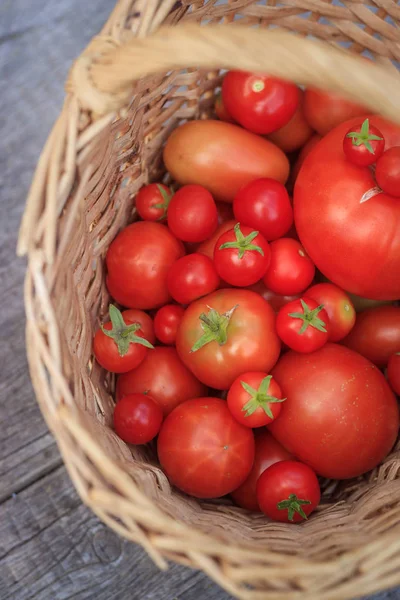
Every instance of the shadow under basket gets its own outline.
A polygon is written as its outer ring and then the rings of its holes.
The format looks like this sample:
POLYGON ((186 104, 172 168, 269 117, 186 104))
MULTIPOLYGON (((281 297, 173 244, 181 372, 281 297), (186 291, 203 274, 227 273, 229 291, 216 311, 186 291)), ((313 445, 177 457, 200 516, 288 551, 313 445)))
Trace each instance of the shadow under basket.
POLYGON ((144 547, 160 568, 166 568, 168 559, 202 570, 234 596, 248 600, 349 599, 400 583, 400 445, 372 472, 354 481, 324 483, 323 503, 310 519, 299 527, 271 522, 266 517, 239 509, 226 500, 207 502, 191 499, 170 486, 150 447, 128 447, 112 431, 114 378, 99 367, 92 355, 92 337, 109 304, 104 267, 105 252, 118 231, 135 218, 132 198, 142 185, 166 176, 162 161, 162 148, 171 131, 186 120, 211 117, 223 69, 235 68, 265 72, 335 91, 399 122, 400 80, 395 66, 400 57, 399 6, 390 0, 365 3, 349 1, 295 0, 252 2, 120 0, 103 29, 74 64, 67 82, 65 104, 40 158, 21 228, 18 253, 28 255, 25 295, 27 319, 27 346, 31 375, 40 407, 57 441, 69 473, 84 503, 115 531, 144 547), (359 58, 366 51, 372 62, 359 58))

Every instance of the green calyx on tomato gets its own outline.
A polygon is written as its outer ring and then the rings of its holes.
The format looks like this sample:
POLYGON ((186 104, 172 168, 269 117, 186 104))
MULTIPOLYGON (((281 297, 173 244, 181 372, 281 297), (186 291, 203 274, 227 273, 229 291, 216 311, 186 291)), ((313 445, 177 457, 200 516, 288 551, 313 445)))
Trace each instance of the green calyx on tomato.
POLYGON ((299 500, 295 494, 290 494, 288 499, 281 501, 276 505, 279 510, 288 510, 288 520, 293 521, 294 514, 297 513, 304 519, 307 520, 307 516, 302 508, 302 505, 309 505, 312 503, 308 500, 300 499, 299 500))
POLYGON ((282 403, 287 399, 283 397, 283 399, 268 395, 268 391, 272 377, 271 374, 263 379, 257 391, 247 383, 243 381, 240 382, 243 388, 251 397, 249 401, 243 406, 242 410, 245 414, 246 417, 251 416, 260 406, 271 419, 275 419, 269 404, 276 403, 282 403))
POLYGON ((383 139, 382 137, 369 133, 369 119, 366 119, 362 124, 359 132, 353 131, 349 133, 345 136, 352 139, 352 145, 359 146, 364 145, 370 153, 374 154, 374 151, 369 141, 378 141, 383 139))
POLYGON ((287 315, 293 318, 299 319, 303 321, 302 325, 298 333, 302 335, 307 329, 310 326, 322 332, 326 333, 325 322, 317 316, 324 307, 323 303, 316 308, 312 310, 310 310, 306 302, 303 299, 299 299, 303 309, 303 313, 298 312, 290 313, 287 315))
POLYGON ((164 214, 157 220, 162 220, 166 217, 168 209, 169 204, 173 196, 173 193, 168 194, 164 188, 161 185, 157 184, 157 187, 163 199, 163 202, 158 203, 154 205, 154 208, 160 209, 164 209, 164 214))
POLYGON ((234 249, 238 249, 238 255, 241 260, 246 252, 252 250, 258 252, 264 257, 264 253, 261 247, 257 245, 251 243, 257 236, 259 233, 258 231, 254 231, 246 236, 244 236, 240 228, 240 223, 238 223, 234 226, 234 230, 236 238, 236 242, 227 242, 223 244, 219 247, 220 250, 229 248, 234 249))
POLYGON ((215 341, 221 346, 227 342, 228 336, 228 332, 227 332, 231 317, 238 305, 234 305, 228 312, 221 314, 216 310, 211 307, 208 313, 202 313, 199 318, 201 322, 201 326, 204 332, 204 333, 191 348, 190 353, 193 353, 200 349, 204 346, 213 341, 215 341))
POLYGON ((101 329, 106 336, 112 338, 117 345, 119 354, 121 357, 127 355, 130 343, 135 343, 140 344, 148 348, 153 349, 153 345, 144 338, 135 334, 140 328, 140 323, 135 323, 131 325, 126 325, 121 312, 114 305, 110 304, 109 307, 109 314, 112 325, 112 330, 105 329, 101 324, 101 329))

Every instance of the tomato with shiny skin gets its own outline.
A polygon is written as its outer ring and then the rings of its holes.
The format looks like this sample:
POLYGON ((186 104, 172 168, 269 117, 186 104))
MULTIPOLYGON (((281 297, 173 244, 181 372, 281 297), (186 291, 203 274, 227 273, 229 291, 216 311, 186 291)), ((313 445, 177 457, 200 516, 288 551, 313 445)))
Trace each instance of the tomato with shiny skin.
POLYGON ((192 303, 186 310, 179 328, 176 343, 177 350, 181 359, 200 381, 214 389, 226 390, 240 374, 246 371, 256 371, 269 372, 278 359, 280 350, 280 342, 275 330, 275 315, 270 305, 257 294, 248 290, 238 289, 222 289, 192 303))
POLYGON ((233 220, 229 220, 219 225, 219 226, 214 234, 207 240, 198 246, 196 252, 203 254, 213 260, 214 256, 214 252, 216 244, 222 234, 229 230, 233 229, 237 221, 233 220))
POLYGON ((271 241, 280 238, 288 232, 293 223, 293 211, 290 199, 287 191, 283 184, 275 180, 268 178, 261 178, 253 181, 242 188, 235 197, 233 205, 233 209, 235 217, 241 224, 256 229, 264 236, 267 241, 271 241))
POLYGON ((285 401, 282 395, 281 389, 272 377, 266 373, 260 372, 246 372, 235 379, 228 392, 227 399, 228 407, 231 413, 238 422, 247 427, 254 428, 265 426, 278 417, 281 410, 281 403, 285 401))
POLYGON ((293 167, 291 173, 290 179, 293 184, 295 182, 306 157, 307 157, 322 138, 319 134, 314 134, 305 145, 301 150, 293 167))
POLYGON ((203 242, 214 233, 218 225, 218 216, 216 204, 212 196, 208 190, 200 185, 185 185, 176 192, 169 205, 168 214, 168 225, 173 234, 179 239, 186 242, 197 243, 203 242))
POLYGON ((113 418, 115 431, 120 438, 127 443, 132 444, 145 444, 149 442, 159 433, 163 419, 163 413, 161 408, 153 398, 146 394, 132 394, 126 396, 116 404, 113 418))
POLYGON ((387 374, 389 383, 394 392, 400 397, 400 352, 395 352, 397 353, 392 354, 388 361, 387 374))
POLYGON ((298 150, 306 144, 313 134, 313 130, 307 121, 304 114, 304 92, 300 89, 300 99, 298 107, 295 113, 289 122, 281 128, 268 135, 268 139, 275 144, 285 152, 288 153, 298 150))
POLYGON ((301 461, 312 467, 319 475, 334 479, 346 479, 356 477, 372 469, 382 461, 392 448, 396 440, 399 428, 399 411, 396 399, 383 375, 376 366, 357 353, 341 345, 329 343, 311 355, 290 352, 284 353, 272 373, 288 400, 283 404, 280 416, 269 427, 272 435, 301 461))
POLYGON ((156 346, 146 357, 137 368, 121 375, 117 381, 116 395, 117 401, 129 394, 136 393, 147 393, 162 407, 164 415, 169 414, 176 406, 189 399, 206 395, 207 389, 192 373, 183 363, 180 359, 175 348, 169 347, 156 346))
POLYGON ((335 342, 342 340, 353 328, 356 321, 356 311, 348 295, 340 288, 330 283, 319 283, 309 288, 306 292, 306 296, 313 299, 320 305, 322 304, 328 316, 329 320, 328 341, 335 342))
POLYGON ((356 104, 334 93, 314 88, 307 88, 304 97, 304 110, 305 118, 313 129, 319 134, 323 136, 340 124, 352 118, 365 115, 368 111, 366 108, 356 104))
POLYGON ((131 323, 138 323, 143 336, 146 340, 152 344, 155 344, 156 338, 153 320, 148 313, 139 309, 127 309, 122 312, 125 321, 131 323))
POLYGON ((222 85, 222 98, 225 106, 232 117, 245 128, 253 133, 265 135, 277 130, 286 125, 293 117, 298 107, 300 98, 300 91, 296 84, 274 77, 241 71, 230 70, 225 76, 222 85))
POLYGON ((293 301, 281 308, 277 315, 276 324, 276 330, 281 340, 291 349, 301 353, 310 353, 320 348, 327 343, 328 339, 330 325, 328 315, 324 308, 311 298, 304 296, 302 298, 293 301))
POLYGON ((386 193, 396 197, 400 197, 400 146, 395 146, 385 151, 376 163, 375 176, 378 186, 386 193))
POLYGON ((146 221, 161 221, 166 219, 168 207, 173 194, 169 187, 163 184, 157 183, 152 183, 141 188, 137 194, 135 204, 137 212, 142 219, 146 221))
POLYGON ((396 352, 400 351, 400 307, 388 305, 389 306, 382 306, 366 310, 358 315, 355 325, 350 333, 343 341, 344 345, 364 356, 379 367, 385 367, 391 355, 396 352))
POLYGON ((154 318, 154 327, 155 335, 160 342, 166 345, 174 345, 176 340, 177 331, 184 313, 184 308, 178 305, 169 304, 160 308, 157 312, 154 318))
POLYGON ((230 115, 224 104, 222 97, 222 93, 220 92, 217 96, 216 101, 215 99, 214 109, 216 116, 222 121, 233 123, 234 121, 233 117, 230 115))
POLYGON ((175 301, 181 304, 189 304, 193 301, 216 290, 219 286, 220 280, 213 261, 205 255, 198 253, 194 253, 185 256, 177 260, 171 267, 168 274, 168 288, 169 292, 175 301))
POLYGON ((106 263, 108 271, 107 286, 111 295, 121 304, 130 308, 150 309, 157 308, 170 300, 167 284, 167 277, 169 269, 174 262, 184 254, 184 246, 163 224, 151 222, 135 222, 124 229, 118 234, 109 247, 106 257, 106 263))
POLYGON ((351 163, 361 167, 369 166, 375 163, 384 151, 385 141, 381 132, 375 127, 369 125, 369 119, 367 118, 358 126, 350 128, 346 134, 343 141, 343 150, 346 157, 351 163))
POLYGON ((237 423, 229 411, 226 402, 217 397, 191 399, 176 408, 165 420, 159 433, 157 449, 160 463, 170 482, 183 491, 197 498, 217 498, 230 493, 244 481, 250 473, 254 459, 254 436, 251 430, 237 423))
POLYGON ((255 430, 255 456, 252 469, 246 480, 230 494, 236 504, 241 507, 251 511, 261 511, 258 504, 256 492, 257 482, 261 474, 271 465, 281 461, 290 460, 294 460, 294 458, 265 428, 255 430))
POLYGON ((308 465, 295 461, 281 461, 267 468, 260 477, 257 484, 257 498, 261 511, 273 520, 288 523, 298 523, 306 520, 319 504, 321 495, 318 479, 315 473, 308 465))
POLYGON ((280 295, 294 295, 302 293, 313 281, 315 273, 315 268, 314 264, 302 246, 298 241, 291 238, 281 238, 270 243, 271 258, 269 266, 263 280, 267 288, 280 295))
POLYGON ((257 293, 265 300, 270 304, 276 314, 284 306, 290 302, 299 298, 300 294, 296 295, 286 296, 277 294, 266 287, 264 282, 265 281, 261 280, 253 285, 246 288, 257 293))

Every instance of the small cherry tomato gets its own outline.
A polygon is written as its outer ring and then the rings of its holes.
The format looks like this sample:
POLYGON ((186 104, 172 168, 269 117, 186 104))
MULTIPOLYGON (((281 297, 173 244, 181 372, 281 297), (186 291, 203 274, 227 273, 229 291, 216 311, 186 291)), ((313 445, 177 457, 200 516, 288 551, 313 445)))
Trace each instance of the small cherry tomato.
POLYGON ((297 300, 289 303, 280 310, 277 316, 276 323, 276 328, 278 335, 283 342, 291 349, 301 353, 309 353, 319 349, 328 341, 329 323, 329 319, 327 314, 322 305, 318 305, 317 301, 305 296, 297 300))
POLYGON ((227 397, 228 408, 236 420, 243 425, 252 428, 261 427, 267 425, 279 416, 281 409, 281 404, 285 399, 279 386, 272 377, 272 376, 262 372, 247 372, 235 379, 229 390, 227 397))
POLYGON ((376 165, 375 176, 377 182, 380 188, 386 193, 396 197, 400 197, 400 146, 395 146, 385 151, 378 160, 376 165))
POLYGON ((115 306, 110 305, 109 310, 110 322, 100 326, 95 335, 93 345, 93 349, 97 362, 104 368, 111 372, 118 373, 124 373, 137 367, 145 357, 148 348, 153 349, 152 344, 144 338, 143 332, 140 328, 140 324, 126 315, 127 310, 122 314, 115 306))
POLYGON ((146 340, 152 344, 154 344, 156 340, 154 325, 153 321, 149 314, 139 309, 128 309, 123 311, 123 317, 125 322, 134 323, 138 323, 143 336, 146 340))
POLYGON ((268 517, 276 521, 296 523, 306 520, 319 504, 321 495, 317 477, 314 471, 308 466, 300 462, 287 460, 275 463, 264 471, 257 482, 257 497, 260 508, 268 517))
POLYGON ((218 216, 216 204, 211 194, 207 189, 200 185, 185 185, 176 192, 169 205, 168 212, 168 225, 173 234, 179 239, 185 242, 192 242, 196 243, 203 242, 213 234, 217 228, 218 224, 218 216))
POLYGON ((219 120, 227 122, 234 123, 234 120, 231 115, 230 115, 223 102, 222 95, 221 91, 216 98, 214 108, 215 113, 219 120))
POLYGON ((240 287, 245 287, 254 284, 264 276, 269 264, 270 258, 270 253, 269 244, 259 232, 245 226, 241 226, 237 223, 234 228, 221 235, 216 244, 214 252, 214 262, 218 274, 223 280, 232 285, 240 287))
POLYGON ((120 438, 127 443, 132 444, 145 444, 151 441, 159 432, 163 419, 163 413, 161 408, 151 396, 144 394, 132 394, 126 396, 117 403, 114 410, 114 427, 115 431, 120 438))
POLYGON ((267 241, 278 239, 288 232, 293 223, 293 211, 289 196, 284 185, 277 181, 269 178, 262 178, 253 181, 240 189, 234 200, 233 207, 235 218, 243 225, 256 229, 264 236, 267 241))
POLYGON ((331 283, 320 283, 309 288, 306 292, 306 296, 316 301, 318 305, 322 304, 329 318, 329 330, 328 341, 337 342, 343 339, 352 329, 356 321, 356 311, 348 295, 342 289, 331 283))
POLYGON ((213 261, 205 255, 198 253, 194 253, 183 257, 175 262, 170 268, 167 279, 169 292, 176 302, 186 305, 199 298, 214 291, 218 288, 220 281, 213 261))
POLYGON ((224 104, 229 114, 246 129, 257 134, 269 134, 287 124, 293 117, 299 104, 300 90, 295 84, 273 77, 240 71, 229 71, 224 78, 222 85, 222 96, 224 104))
MULTIPOLYGON (((199 253, 203 254, 213 260, 214 254, 214 250, 217 242, 222 234, 229 230, 234 228, 236 221, 234 220, 229 220, 219 225, 217 229, 213 235, 205 241, 199 245, 196 251, 199 253)), ((226 206, 231 206, 230 204, 226 206)))
POLYGON ((305 118, 303 105, 304 101, 304 92, 300 89, 300 101, 297 110, 289 122, 281 128, 268 135, 268 139, 274 143, 286 153, 294 152, 304 146, 313 134, 313 130, 305 118))
POLYGON ((395 393, 400 397, 400 352, 396 352, 389 358, 387 370, 387 374, 389 383, 395 393))
POLYGON ((170 188, 163 184, 154 183, 145 186, 140 189, 136 197, 136 208, 139 215, 144 221, 161 221, 166 219, 168 207, 173 194, 170 189, 170 188))
POLYGON ((178 305, 168 304, 158 310, 154 318, 154 329, 157 339, 162 343, 166 345, 174 345, 178 328, 184 313, 184 308, 178 305))
POLYGON ((314 88, 309 88, 305 91, 304 100, 304 114, 310 126, 322 136, 326 135, 330 131, 338 125, 354 117, 362 116, 368 114, 369 110, 346 99, 334 93, 314 88))
POLYGON ((364 167, 371 165, 376 162, 378 158, 382 155, 385 145, 385 141, 382 133, 375 127, 369 125, 369 119, 365 119, 361 125, 350 129, 346 134, 343 141, 343 150, 348 160, 357 166, 364 167))
POLYGON ((269 266, 263 280, 267 288, 280 295, 296 295, 301 293, 312 283, 315 273, 315 266, 300 243, 296 240, 289 238, 281 238, 270 243, 271 258, 269 266))

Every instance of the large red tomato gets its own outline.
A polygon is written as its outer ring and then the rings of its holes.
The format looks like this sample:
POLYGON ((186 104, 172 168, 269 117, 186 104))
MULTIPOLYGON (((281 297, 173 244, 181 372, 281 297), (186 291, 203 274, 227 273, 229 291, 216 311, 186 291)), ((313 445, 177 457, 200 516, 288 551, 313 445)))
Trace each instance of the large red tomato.
POLYGON ((184 492, 199 498, 213 498, 222 496, 231 492, 243 482, 249 474, 254 460, 254 438, 252 430, 237 423, 229 411, 226 402, 216 397, 191 399, 177 407, 164 421, 158 439, 158 455, 162 467, 171 482, 184 492))
POLYGON ((176 342, 177 351, 182 360, 200 381, 215 389, 225 390, 229 388, 237 376, 247 371, 260 371, 268 373, 277 360, 280 350, 280 343, 275 330, 275 315, 270 305, 259 295, 248 290, 238 289, 221 289, 192 303, 187 309, 179 326, 176 342))
POLYGON ((318 474, 328 478, 341 479, 356 477, 372 469, 382 461, 394 445, 399 430, 399 410, 395 397, 383 375, 376 366, 360 355, 342 346, 330 343, 311 355, 299 354, 291 351, 282 356, 272 373, 287 399, 278 418, 269 427, 271 432, 285 448, 314 469, 318 474))
MULTIPOLYGON (((377 187, 372 173, 368 167, 361 168, 352 164, 345 158, 342 145, 344 136, 349 128, 359 123, 360 119, 356 119, 339 126, 322 139, 306 159, 297 178, 294 193, 294 207, 296 228, 302 243, 319 270, 335 284, 350 292, 369 298, 390 300, 400 298, 400 202, 395 198, 384 193, 368 196, 377 187)), ((387 148, 400 143, 400 128, 379 117, 372 116, 369 121, 383 133, 387 148)))

